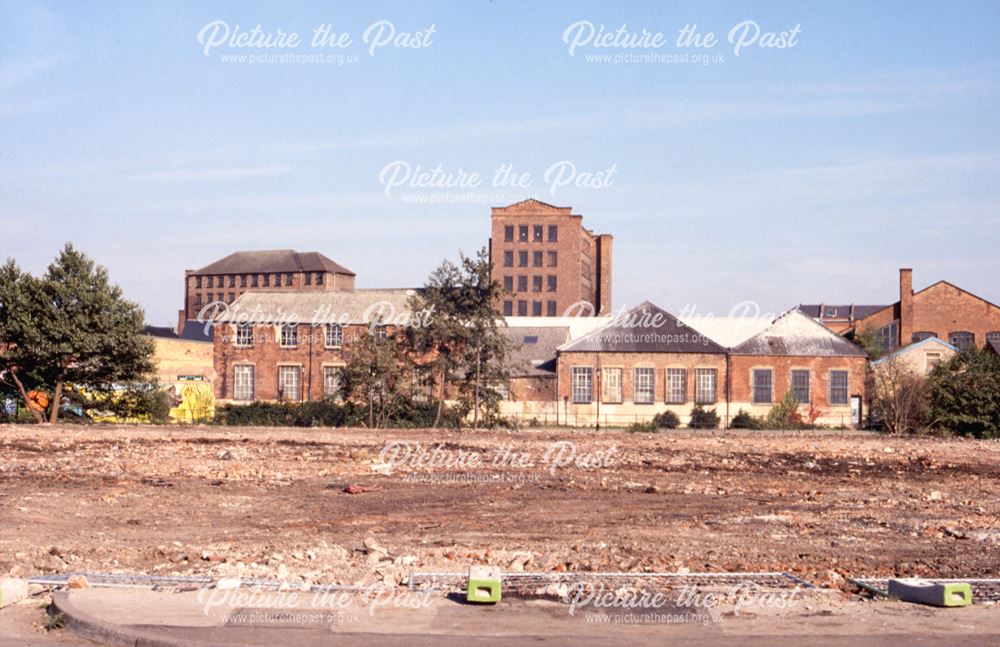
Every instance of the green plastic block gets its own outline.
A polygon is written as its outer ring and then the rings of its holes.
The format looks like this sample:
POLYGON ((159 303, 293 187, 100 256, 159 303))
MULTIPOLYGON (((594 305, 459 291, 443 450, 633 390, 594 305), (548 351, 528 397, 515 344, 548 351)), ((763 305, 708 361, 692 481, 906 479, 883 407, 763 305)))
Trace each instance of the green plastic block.
POLYGON ((498 567, 484 566, 471 566, 469 572, 467 594, 467 602, 496 604, 501 600, 501 592, 500 571, 498 567))
POLYGON ((972 594, 971 585, 967 582, 938 583, 916 579, 907 579, 901 580, 889 579, 888 594, 905 601, 943 607, 964 607, 972 604, 972 594))

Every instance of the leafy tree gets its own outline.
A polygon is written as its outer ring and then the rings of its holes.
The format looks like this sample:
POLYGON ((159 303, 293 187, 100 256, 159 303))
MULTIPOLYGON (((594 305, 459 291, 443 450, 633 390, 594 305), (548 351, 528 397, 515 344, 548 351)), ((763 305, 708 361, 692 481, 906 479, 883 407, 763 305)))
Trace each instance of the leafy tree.
POLYGON ((805 427, 803 419, 798 410, 800 403, 790 389, 783 397, 781 401, 775 404, 768 413, 763 422, 767 429, 786 430, 790 430, 801 429, 805 427))
MULTIPOLYGON (((143 313, 138 305, 123 298, 121 288, 110 283, 107 271, 68 243, 42 277, 36 278, 22 272, 9 260, 0 273, 0 344, 5 348, 1 359, 3 379, 14 384, 27 405, 27 390, 52 390, 49 423, 57 422, 64 390, 69 386, 97 391, 109 389, 116 384, 140 381, 153 370, 153 342, 142 335, 143 313)), ((42 413, 32 410, 38 423, 44 421, 42 413)))
POLYGON ((882 346, 881 339, 879 332, 875 327, 867 327, 860 331, 856 331, 853 337, 853 342, 864 350, 869 356, 873 360, 881 358, 885 352, 882 346))
POLYGON ((446 260, 431 274, 423 290, 411 299, 410 307, 415 311, 427 311, 432 313, 423 326, 408 329, 408 338, 412 349, 428 358, 429 365, 433 367, 440 392, 439 411, 434 426, 440 421, 440 408, 444 399, 444 384, 450 378, 457 387, 460 403, 473 413, 473 427, 478 427, 481 412, 494 417, 499 407, 500 393, 490 386, 510 379, 506 365, 510 346, 499 330, 505 324, 496 307, 503 293, 503 285, 493 280, 487 251, 484 247, 472 258, 461 254, 458 266, 446 260))
POLYGON ((990 351, 971 348, 956 355, 949 360, 935 367, 928 378, 931 404, 931 415, 940 428, 955 434, 970 435, 980 438, 1000 438, 1000 359, 990 351))
POLYGON ((411 359, 403 346, 392 337, 381 338, 373 333, 359 337, 352 347, 349 362, 341 371, 340 389, 347 401, 368 406, 368 424, 369 428, 386 427, 406 402, 413 372, 411 359))

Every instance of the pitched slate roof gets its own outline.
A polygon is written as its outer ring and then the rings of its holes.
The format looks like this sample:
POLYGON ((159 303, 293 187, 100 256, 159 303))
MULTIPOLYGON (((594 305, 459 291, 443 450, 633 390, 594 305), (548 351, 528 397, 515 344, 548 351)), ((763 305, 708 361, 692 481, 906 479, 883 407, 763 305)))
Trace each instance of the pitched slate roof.
POLYGON ((216 323, 297 323, 321 325, 327 323, 362 324, 367 325, 374 322, 370 319, 388 315, 392 320, 387 323, 404 323, 402 318, 413 316, 407 301, 417 291, 410 289, 365 289, 361 290, 333 291, 252 290, 244 293, 217 316, 216 323))
POLYGON ((834 319, 845 319, 853 317, 855 319, 865 318, 889 306, 885 305, 863 305, 849 304, 845 305, 825 304, 801 304, 796 308, 813 318, 834 319), (824 314, 830 308, 835 309, 838 314, 828 317, 824 314))
POLYGON ((354 276, 353 272, 318 252, 299 252, 289 249, 235 252, 194 272, 198 274, 241 274, 291 272, 327 272, 354 276))
POLYGON ((708 337, 681 322, 677 318, 647 301, 634 308, 614 316, 609 324, 561 347, 559 352, 627 352, 724 353, 725 349, 708 337))
POLYGON ((859 347, 828 329, 820 323, 797 309, 792 309, 776 318, 766 329, 732 349, 733 354, 742 355, 783 356, 836 356, 867 357, 866 353, 859 347))
POLYGON ((500 328, 500 333, 511 343, 511 350, 508 357, 510 371, 513 376, 553 376, 556 368, 556 349, 570 340, 570 329, 565 326, 508 326, 500 328))
POLYGON ((716 317, 715 316, 700 316, 680 317, 681 322, 703 334, 723 347, 730 348, 738 345, 767 328, 773 322, 773 317, 716 317))

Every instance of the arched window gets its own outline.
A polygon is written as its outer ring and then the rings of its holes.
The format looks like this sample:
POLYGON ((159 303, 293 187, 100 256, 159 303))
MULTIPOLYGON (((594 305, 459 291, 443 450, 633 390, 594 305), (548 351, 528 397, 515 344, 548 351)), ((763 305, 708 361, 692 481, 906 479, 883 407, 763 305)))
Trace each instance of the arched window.
POLYGON ((987 342, 993 342, 1000 343, 1000 331, 992 331, 986 333, 985 338, 987 342))
POLYGON ((932 338, 937 336, 935 332, 927 331, 920 331, 912 333, 912 343, 916 343, 922 341, 926 339, 932 338))
POLYGON ((964 350, 970 348, 974 345, 974 335, 972 332, 964 331, 955 331, 949 333, 949 342, 961 350, 964 350))

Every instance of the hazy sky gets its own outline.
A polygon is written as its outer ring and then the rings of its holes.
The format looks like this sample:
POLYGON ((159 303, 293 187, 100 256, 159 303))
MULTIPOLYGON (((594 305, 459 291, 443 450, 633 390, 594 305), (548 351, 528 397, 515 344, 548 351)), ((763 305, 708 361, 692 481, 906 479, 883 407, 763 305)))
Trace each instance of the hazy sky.
POLYGON ((768 312, 807 302, 887 303, 895 299, 897 267, 913 266, 915 288, 943 278, 1000 303, 1000 37, 1000 2, 914 2, 712 3, 462 2, 337 3, 0 2, 0 257, 14 256, 24 268, 40 272, 68 239, 107 267, 129 297, 142 303, 152 324, 173 323, 182 304, 182 274, 236 250, 278 248, 321 251, 357 273, 359 287, 417 286, 442 259, 486 245, 490 208, 526 195, 580 212, 589 228, 614 234, 614 306, 650 300, 669 310, 726 313, 734 304, 752 299, 768 312), (407 166, 481 175, 478 188, 386 187, 407 166), (259 25, 264 35, 295 32, 302 42, 295 48, 234 47, 232 38, 259 25), (604 171, 596 187, 551 186, 544 177, 572 164, 580 181, 604 171), (494 171, 504 165, 531 176, 528 188, 493 187, 494 171), (678 30, 692 24, 718 41, 713 47, 677 46, 678 30), (631 47, 595 47, 600 27, 613 33, 625 24, 631 47), (313 31, 325 24, 340 47, 312 47, 313 31), (301 56, 298 62, 226 60, 233 56, 301 56), (733 40, 758 38, 735 54, 729 30, 748 21, 733 40), (615 56, 659 56, 656 62, 606 61, 615 56))

